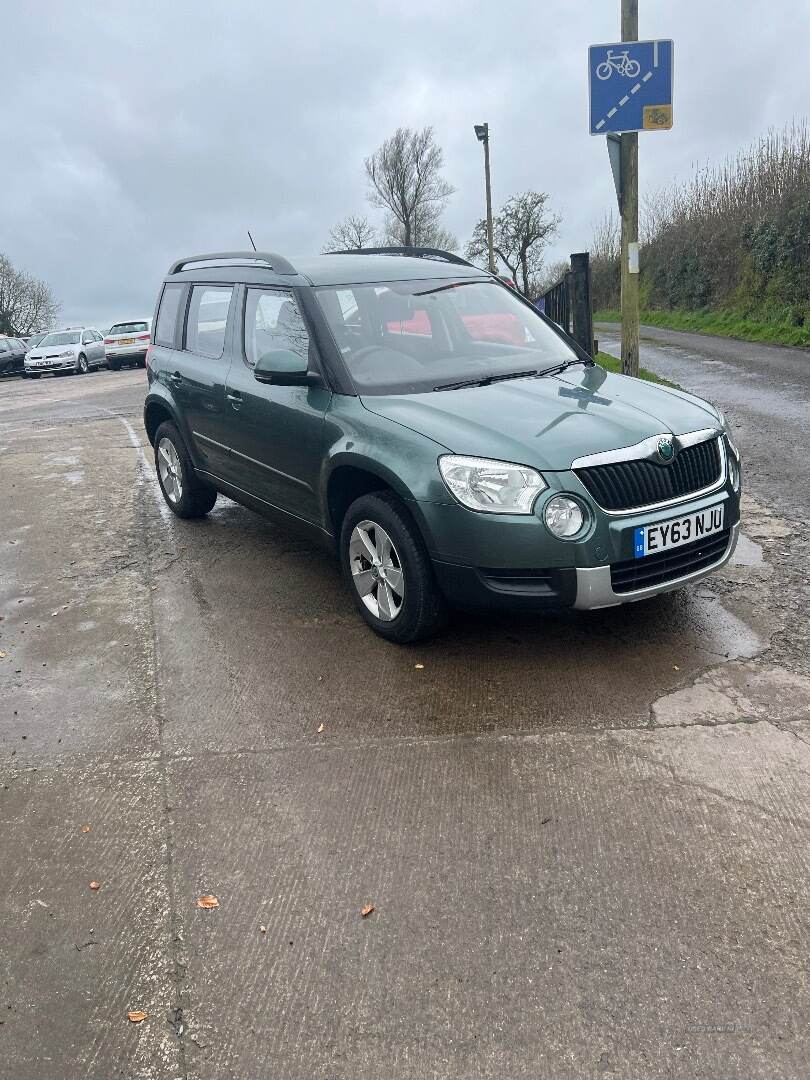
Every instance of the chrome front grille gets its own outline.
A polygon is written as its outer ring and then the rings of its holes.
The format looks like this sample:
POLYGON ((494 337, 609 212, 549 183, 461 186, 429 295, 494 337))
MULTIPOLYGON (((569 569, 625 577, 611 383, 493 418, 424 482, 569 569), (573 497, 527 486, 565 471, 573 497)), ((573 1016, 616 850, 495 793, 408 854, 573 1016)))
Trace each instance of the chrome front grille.
POLYGON ((719 482, 722 476, 723 462, 719 436, 678 449, 673 461, 665 464, 648 459, 625 460, 574 469, 575 474, 600 506, 609 511, 626 511, 679 500, 706 489, 719 482))

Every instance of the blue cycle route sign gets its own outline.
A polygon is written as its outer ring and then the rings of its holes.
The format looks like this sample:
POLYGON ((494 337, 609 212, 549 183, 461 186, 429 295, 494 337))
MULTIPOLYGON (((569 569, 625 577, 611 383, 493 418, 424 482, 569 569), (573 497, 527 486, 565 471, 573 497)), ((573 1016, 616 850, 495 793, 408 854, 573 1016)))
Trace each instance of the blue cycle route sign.
POLYGON ((663 130, 672 128, 673 74, 673 41, 659 40, 592 45, 589 50, 590 134, 603 135, 612 132, 663 130))

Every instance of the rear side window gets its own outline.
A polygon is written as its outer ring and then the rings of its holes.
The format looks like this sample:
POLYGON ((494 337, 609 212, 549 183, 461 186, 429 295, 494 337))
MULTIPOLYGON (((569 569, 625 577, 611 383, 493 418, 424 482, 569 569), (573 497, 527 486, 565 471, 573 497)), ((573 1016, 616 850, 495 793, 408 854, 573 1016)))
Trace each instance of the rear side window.
POLYGON ((185 287, 181 284, 169 284, 164 287, 155 330, 155 340, 156 344, 170 347, 174 347, 175 341, 175 334, 180 302, 185 287))
POLYGON ((292 293, 286 291, 250 289, 247 295, 245 311, 245 353, 248 363, 253 367, 261 356, 269 352, 282 350, 295 352, 307 364, 309 353, 309 336, 302 316, 292 293))
POLYGON ((225 333, 229 308, 233 290, 229 287, 213 286, 193 286, 186 329, 186 349, 199 355, 217 359, 221 357, 224 349, 225 333))

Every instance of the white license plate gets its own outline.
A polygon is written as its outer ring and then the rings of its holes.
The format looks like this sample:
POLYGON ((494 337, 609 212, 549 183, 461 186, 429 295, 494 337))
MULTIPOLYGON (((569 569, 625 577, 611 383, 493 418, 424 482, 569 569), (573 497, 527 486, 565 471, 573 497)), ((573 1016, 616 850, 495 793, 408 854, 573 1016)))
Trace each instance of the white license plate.
POLYGON ((634 530, 634 554, 636 558, 641 558, 697 541, 722 530, 724 521, 724 504, 722 503, 697 512, 644 527, 639 527, 634 530))

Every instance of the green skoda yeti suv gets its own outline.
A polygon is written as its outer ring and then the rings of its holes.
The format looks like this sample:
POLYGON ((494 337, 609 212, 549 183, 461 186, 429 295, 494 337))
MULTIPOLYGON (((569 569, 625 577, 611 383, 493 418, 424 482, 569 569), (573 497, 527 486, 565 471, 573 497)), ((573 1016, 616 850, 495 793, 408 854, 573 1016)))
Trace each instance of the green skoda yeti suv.
POLYGON ((333 544, 356 609, 377 633, 394 642, 411 642, 436 631, 448 606, 537 611, 563 607, 594 609, 647 598, 698 580, 724 564, 733 552, 739 530, 740 460, 720 410, 688 393, 609 373, 592 361, 566 334, 502 281, 451 254, 430 249, 381 249, 294 259, 263 252, 208 254, 174 262, 160 290, 147 362, 149 388, 143 415, 163 495, 174 514, 188 519, 208 514, 220 493, 264 515, 308 527, 333 544))

